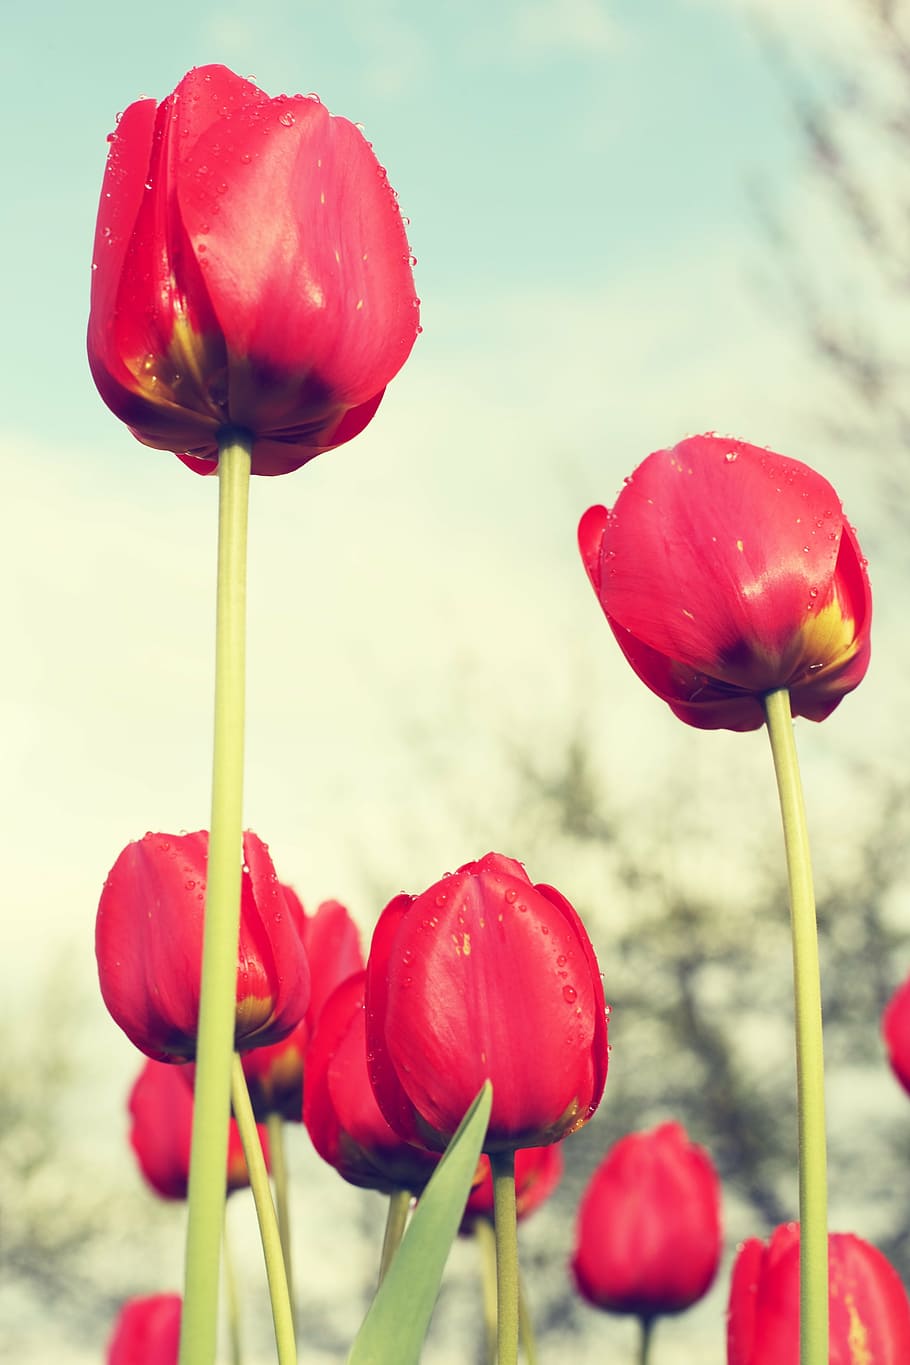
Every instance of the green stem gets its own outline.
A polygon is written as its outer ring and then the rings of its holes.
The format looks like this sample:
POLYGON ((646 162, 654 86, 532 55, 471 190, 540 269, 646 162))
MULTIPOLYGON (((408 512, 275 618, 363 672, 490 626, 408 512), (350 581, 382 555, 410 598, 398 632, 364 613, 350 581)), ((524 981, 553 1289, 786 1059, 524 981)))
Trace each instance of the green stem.
POLYGON ((496 1153, 490 1156, 494 1191, 494 1211, 497 1259, 497 1325, 498 1365, 517 1365, 518 1353, 518 1300, 519 1296, 517 1226, 514 1152, 496 1153))
POLYGON ((532 1320, 528 1308, 527 1301, 522 1282, 519 1276, 519 1296, 518 1300, 519 1330, 520 1341, 527 1365, 537 1365, 537 1358, 536 1342, 532 1320))
POLYGON ((639 1365, 649 1365, 651 1345, 656 1318, 639 1318, 640 1326, 640 1336, 639 1365))
POLYGON ((412 1197, 411 1190, 401 1189, 390 1193, 383 1241, 378 1279, 378 1284, 381 1285, 402 1239, 404 1232, 412 1197))
POLYGON ((828 1365, 828 1255, 825 1109, 821 997, 816 916, 809 843, 788 691, 784 688, 766 695, 765 710, 780 800, 790 892, 795 1004, 799 1163, 800 1257, 800 1365, 828 1365))
POLYGON ((234 432, 220 447, 213 777, 190 1172, 184 1297, 180 1343, 180 1365, 213 1365, 216 1347, 220 1250, 225 1204, 231 1058, 234 1040, 240 891, 245 673, 246 564, 247 515, 252 440, 247 433, 234 432))
POLYGON ((234 1113, 245 1155, 259 1225, 272 1309, 279 1365, 296 1365, 297 1358, 293 1319, 277 1218, 267 1170, 240 1057, 235 1054, 231 1076, 231 1095, 234 1113))
POLYGON ((289 1210, 289 1183, 286 1154, 284 1121, 280 1113, 270 1112, 266 1119, 272 1174, 274 1185, 280 1241, 288 1287, 288 1291, 293 1310, 294 1298, 291 1247, 291 1234, 289 1210))
POLYGON ((227 1326, 231 1365, 242 1365, 242 1355, 239 1296, 235 1271, 228 1238, 227 1217, 226 1215, 223 1237, 222 1251, 227 1315, 227 1326))
POLYGON ((479 1216, 474 1223, 474 1234, 481 1257, 481 1281, 483 1312, 485 1352, 485 1365, 496 1365, 497 1345, 497 1280, 495 1231, 491 1219, 479 1216))

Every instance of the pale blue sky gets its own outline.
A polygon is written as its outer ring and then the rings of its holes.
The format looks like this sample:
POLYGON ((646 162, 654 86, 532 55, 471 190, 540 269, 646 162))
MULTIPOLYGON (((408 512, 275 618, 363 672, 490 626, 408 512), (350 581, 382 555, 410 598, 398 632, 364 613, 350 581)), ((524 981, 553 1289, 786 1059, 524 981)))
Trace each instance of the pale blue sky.
MULTIPOLYGON (((590 594, 574 548, 577 517, 591 501, 610 501, 624 476, 653 448, 710 427, 783 449, 840 477, 812 445, 807 369, 799 344, 753 284, 765 255, 745 189, 751 177, 766 177, 785 209, 802 201, 804 173, 778 86, 757 46, 747 7, 707 0, 666 0, 646 6, 590 0, 424 6, 361 3, 188 6, 165 0, 154 7, 48 5, 19 10, 6 22, 5 120, 7 274, 2 427, 9 472, 5 511, 12 657, 4 678, 10 745, 5 820, 13 851, 7 882, 24 901, 22 961, 39 966, 50 916, 92 990, 91 930, 98 890, 121 845, 147 828, 193 828, 208 822, 214 485, 138 444, 99 402, 86 369, 84 339, 94 217, 109 132, 117 112, 141 93, 163 98, 190 64, 223 60, 273 93, 316 90, 332 110, 364 124, 409 215, 425 329, 372 426, 356 441, 284 479, 255 481, 251 525, 251 644, 247 814, 307 903, 339 894, 367 928, 381 906, 363 903, 363 867, 373 868, 391 891, 420 884, 509 837, 499 795, 499 745, 510 730, 550 745, 582 706, 600 711, 604 752, 634 788, 667 763, 718 752, 724 738, 691 737, 626 673, 590 594), (451 824, 450 801, 475 813, 481 849, 451 824), (60 849, 40 880, 30 875, 51 829, 60 849)), ((824 79, 823 53, 801 6, 783 10, 812 78, 824 79)), ((546 878, 546 850, 509 850, 546 878)), ((846 466, 846 502, 862 490, 846 466)))

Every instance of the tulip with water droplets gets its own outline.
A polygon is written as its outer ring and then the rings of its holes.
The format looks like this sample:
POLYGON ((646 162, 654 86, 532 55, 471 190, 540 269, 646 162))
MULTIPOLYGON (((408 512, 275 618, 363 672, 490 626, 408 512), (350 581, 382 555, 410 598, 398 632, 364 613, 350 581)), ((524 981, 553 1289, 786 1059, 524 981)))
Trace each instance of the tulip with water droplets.
POLYGON ((579 544, 586 571, 620 647, 639 677, 684 721, 699 728, 756 729, 765 722, 763 697, 777 689, 789 689, 793 714, 822 721, 865 676, 870 654, 871 596, 864 558, 831 484, 807 466, 747 443, 705 434, 649 456, 625 485, 612 509, 595 505, 580 519, 579 544))

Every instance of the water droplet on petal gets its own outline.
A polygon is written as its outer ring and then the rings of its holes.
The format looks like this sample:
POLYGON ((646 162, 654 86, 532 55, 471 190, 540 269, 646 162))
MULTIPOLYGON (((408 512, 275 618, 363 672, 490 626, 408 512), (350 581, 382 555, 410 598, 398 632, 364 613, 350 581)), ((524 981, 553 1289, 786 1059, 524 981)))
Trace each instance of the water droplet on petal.
POLYGON ((562 991, 563 997, 567 1003, 574 1003, 577 997, 577 990, 571 985, 564 986, 562 991))

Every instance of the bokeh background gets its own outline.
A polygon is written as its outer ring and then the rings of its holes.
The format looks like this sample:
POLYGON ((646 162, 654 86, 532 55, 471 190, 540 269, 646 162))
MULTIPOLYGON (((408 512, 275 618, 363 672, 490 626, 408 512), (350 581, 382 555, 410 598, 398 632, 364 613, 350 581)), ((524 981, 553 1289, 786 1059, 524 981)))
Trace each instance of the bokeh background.
MULTIPOLYGON (((142 1188, 125 1141, 125 1095, 140 1063, 99 1002, 92 927, 102 881, 123 844, 148 829, 196 829, 208 823, 216 485, 133 440, 97 399, 83 355, 95 210, 113 118, 138 95, 165 96, 190 65, 222 61, 274 94, 316 91, 330 109, 364 125, 408 215, 425 331, 366 433, 289 478, 255 481, 251 512, 250 657, 246 815, 308 907, 342 898, 365 934, 386 900, 493 848, 524 860, 533 879, 555 883, 587 916, 614 1007, 612 1072, 601 1113, 571 1149, 565 1196, 526 1228, 530 1297, 538 1299, 544 1359, 623 1359, 635 1332, 572 1303, 566 1273, 575 1198, 591 1165, 621 1132, 679 1114, 720 1161, 727 1185, 729 1254, 710 1300, 658 1334, 658 1365, 721 1365, 727 1272, 736 1241, 795 1213, 789 963, 775 801, 765 737, 688 732, 627 670, 577 560, 575 525, 590 502, 608 502, 645 454, 693 432, 717 429, 807 460, 835 482, 870 556, 877 616, 869 679, 822 728, 800 722, 827 953, 834 1226, 878 1240, 905 1270, 910 1109, 882 1061, 877 1012, 910 963, 907 881, 906 615, 908 182, 907 5, 858 0, 739 3, 735 0, 478 0, 430 5, 378 0, 72 6, 55 1, 19 7, 4 19, 2 408, 4 621, 4 1048, 0 1070, 0 1311, 12 1353, 23 1365, 99 1361, 120 1298, 181 1285, 183 1211, 159 1207, 142 1188)), ((382 1201, 347 1188, 309 1151, 302 1131, 294 1140, 306 1361, 341 1360, 369 1293, 382 1201)), ((470 1248, 457 1247, 425 1357, 430 1365, 473 1358, 477 1305, 470 1248)), ((236 1198, 230 1211, 248 1271, 251 1360, 270 1359, 252 1223, 236 1198)))

